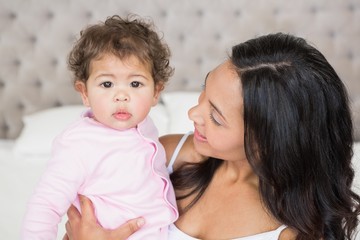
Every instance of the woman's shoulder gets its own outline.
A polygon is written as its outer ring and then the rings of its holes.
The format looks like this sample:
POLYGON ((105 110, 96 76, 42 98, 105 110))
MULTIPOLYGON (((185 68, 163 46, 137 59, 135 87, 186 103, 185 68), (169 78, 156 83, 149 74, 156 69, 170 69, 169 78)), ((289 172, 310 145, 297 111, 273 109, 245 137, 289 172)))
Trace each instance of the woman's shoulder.
POLYGON ((164 146, 166 153, 167 164, 168 164, 174 153, 178 145, 182 138, 183 138, 184 134, 170 134, 159 137, 159 139, 160 143, 164 146))
POLYGON ((159 138, 160 141, 164 147, 166 152, 167 166, 174 155, 175 158, 174 167, 175 170, 179 166, 185 163, 190 163, 199 162, 205 158, 197 153, 194 147, 192 134, 168 134, 170 135, 165 135, 159 138))
POLYGON ((295 240, 297 235, 295 230, 291 228, 287 227, 281 232, 281 233, 279 237, 279 240, 295 240))

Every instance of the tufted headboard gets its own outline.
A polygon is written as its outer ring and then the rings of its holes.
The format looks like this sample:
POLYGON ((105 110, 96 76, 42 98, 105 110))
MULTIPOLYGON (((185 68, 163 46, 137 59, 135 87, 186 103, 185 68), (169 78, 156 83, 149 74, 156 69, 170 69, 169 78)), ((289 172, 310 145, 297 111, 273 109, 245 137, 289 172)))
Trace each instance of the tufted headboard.
POLYGON ((132 13, 153 19, 160 32, 162 32, 172 51, 172 64, 175 68, 175 73, 165 91, 185 90, 186 91, 199 90, 206 73, 225 59, 232 45, 262 34, 281 31, 295 34, 306 38, 322 51, 347 85, 354 108, 354 116, 360 129, 360 117, 358 112, 360 107, 360 0, 307 0, 299 1, 277 0, 210 0, 184 0, 178 1, 156 0, 102 0, 0 0, 0 138, 17 138, 22 128, 22 116, 48 107, 80 103, 80 98, 73 88, 71 76, 66 65, 66 58, 75 38, 86 25, 103 21, 109 16, 114 14, 125 15, 132 13))

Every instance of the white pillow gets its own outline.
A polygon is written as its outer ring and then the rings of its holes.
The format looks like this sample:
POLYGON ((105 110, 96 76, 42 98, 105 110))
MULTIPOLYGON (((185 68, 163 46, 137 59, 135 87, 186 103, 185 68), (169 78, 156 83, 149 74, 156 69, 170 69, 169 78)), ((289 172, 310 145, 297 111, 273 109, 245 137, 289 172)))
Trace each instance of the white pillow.
POLYGON ((193 127, 193 123, 188 117, 188 110, 193 106, 197 105, 200 92, 190 92, 179 91, 175 92, 166 92, 162 93, 162 98, 170 119, 169 133, 185 133, 191 131, 195 128, 193 127))
MULTIPOLYGON (((15 155, 18 159, 32 159, 38 157, 50 156, 52 143, 54 138, 71 123, 73 122, 83 114, 86 109, 83 105, 64 106, 43 110, 23 117, 24 127, 19 137, 15 141, 13 150, 15 155)), ((150 115, 158 129, 160 135, 166 134, 168 131, 168 125, 169 121, 167 115, 166 109, 161 103, 151 109, 150 115)))
POLYGON ((24 116, 23 119, 24 126, 20 135, 15 141, 15 144, 13 150, 15 155, 20 158, 29 156, 40 155, 38 156, 50 155, 52 142, 56 135, 57 135, 69 124, 79 118, 86 109, 83 105, 71 105, 47 109, 28 115, 24 116))
POLYGON ((170 120, 167 112, 165 107, 162 103, 158 103, 156 106, 152 107, 151 111, 150 111, 149 115, 153 121, 158 130, 159 136, 161 136, 167 134, 169 131, 169 124, 170 120))

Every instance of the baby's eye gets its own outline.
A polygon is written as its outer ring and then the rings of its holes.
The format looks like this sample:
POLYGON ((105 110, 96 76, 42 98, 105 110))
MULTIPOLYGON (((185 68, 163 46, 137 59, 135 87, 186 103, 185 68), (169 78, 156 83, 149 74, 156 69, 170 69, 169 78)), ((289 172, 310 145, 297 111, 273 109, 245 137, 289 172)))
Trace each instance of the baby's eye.
POLYGON ((113 85, 113 83, 109 81, 108 81, 101 83, 101 86, 105 88, 111 88, 113 85))
POLYGON ((143 84, 137 81, 134 81, 130 83, 131 87, 136 88, 140 87, 140 86, 143 84))

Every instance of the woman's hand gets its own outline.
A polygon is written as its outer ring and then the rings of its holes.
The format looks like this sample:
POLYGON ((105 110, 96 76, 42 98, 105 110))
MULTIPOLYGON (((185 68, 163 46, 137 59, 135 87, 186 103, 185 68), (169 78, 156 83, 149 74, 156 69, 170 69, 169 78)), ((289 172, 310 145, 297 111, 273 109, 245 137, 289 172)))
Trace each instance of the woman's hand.
POLYGON ((68 220, 65 226, 67 232, 63 238, 63 240, 103 240, 110 240, 114 239, 119 240, 126 239, 138 230, 143 226, 145 222, 143 218, 138 218, 130 220, 124 224, 117 228, 113 230, 108 230, 101 227, 97 222, 92 205, 91 201, 87 198, 83 196, 79 195, 80 205, 82 214, 73 206, 70 207, 67 213, 68 217, 68 220))

